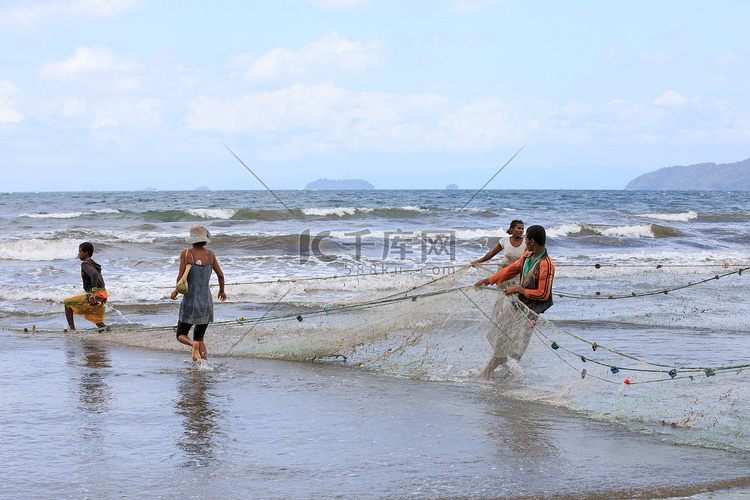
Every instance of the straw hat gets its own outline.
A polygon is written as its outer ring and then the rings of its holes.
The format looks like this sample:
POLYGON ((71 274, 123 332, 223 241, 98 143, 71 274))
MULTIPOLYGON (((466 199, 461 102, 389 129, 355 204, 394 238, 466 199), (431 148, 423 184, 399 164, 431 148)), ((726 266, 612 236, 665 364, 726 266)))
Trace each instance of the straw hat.
POLYGON ((190 233, 188 237, 186 237, 186 242, 189 244, 201 243, 202 242, 206 243, 210 243, 211 239, 210 233, 204 225, 198 224, 194 224, 190 229, 190 233))

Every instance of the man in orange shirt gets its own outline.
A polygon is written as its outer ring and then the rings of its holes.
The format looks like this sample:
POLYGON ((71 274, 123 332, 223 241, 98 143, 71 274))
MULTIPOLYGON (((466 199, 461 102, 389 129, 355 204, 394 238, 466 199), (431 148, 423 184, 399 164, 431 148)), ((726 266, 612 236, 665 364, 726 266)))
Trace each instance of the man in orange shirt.
MULTIPOLYGON (((521 278, 519 285, 509 286, 505 291, 506 295, 519 294, 519 300, 535 313, 540 314, 547 310, 553 303, 551 291, 554 274, 554 265, 546 250, 546 232, 542 226, 534 225, 527 229, 525 243, 528 250, 519 260, 490 277, 476 282, 475 287, 494 285, 504 282, 520 274, 521 278)), ((519 342, 505 342, 497 347, 493 357, 481 374, 488 379, 493 371, 501 364, 506 362, 509 355, 519 361, 528 344, 531 331, 519 342)), ((509 332, 504 332, 507 338, 509 332)))

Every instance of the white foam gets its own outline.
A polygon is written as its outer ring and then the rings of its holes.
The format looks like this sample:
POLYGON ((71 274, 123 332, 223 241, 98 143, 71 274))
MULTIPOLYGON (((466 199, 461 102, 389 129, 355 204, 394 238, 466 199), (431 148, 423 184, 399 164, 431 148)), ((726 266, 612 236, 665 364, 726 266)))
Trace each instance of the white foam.
POLYGON ((216 219, 227 220, 234 216, 237 211, 238 210, 226 208, 224 209, 187 209, 186 211, 188 214, 206 219, 216 219))
POLYGON ((547 237, 563 237, 581 233, 584 229, 604 236, 613 237, 642 238, 651 238, 655 237, 650 224, 644 224, 632 226, 603 226, 575 223, 568 223, 551 229, 547 231, 547 237))
POLYGON ((665 214, 639 214, 634 217, 642 217, 674 222, 687 222, 698 217, 697 213, 693 211, 690 211, 685 213, 665 214))
POLYGON ((339 207, 337 208, 303 208, 301 210, 304 215, 324 217, 324 216, 335 215, 339 217, 342 217, 346 215, 353 215, 358 212, 363 213, 368 213, 374 210, 370 208, 344 207, 339 207))
POLYGON ((38 219, 65 219, 76 218, 85 214, 81 212, 72 212, 70 213, 52 213, 46 214, 42 213, 32 214, 28 213, 20 214, 19 217, 31 218, 38 219))
POLYGON ((212 366, 208 361, 209 360, 199 359, 196 363, 197 369, 201 371, 214 371, 214 369, 212 366))
POLYGON ((577 223, 568 223, 570 224, 565 224, 558 227, 552 228, 546 231, 547 237, 562 237, 574 234, 580 233, 582 229, 581 225, 577 223))
POLYGON ((587 260, 603 263, 616 262, 647 263, 677 264, 681 265, 702 264, 745 263, 750 262, 750 253, 729 252, 719 253, 711 251, 701 252, 656 252, 648 253, 644 251, 642 252, 604 253, 587 256, 587 260))
MULTIPOLYGON (((447 237, 453 235, 458 239, 466 240, 482 238, 502 238, 508 236, 507 232, 501 229, 495 230, 489 230, 477 229, 475 230, 417 230, 413 232, 406 232, 400 233, 393 231, 372 231, 366 234, 362 234, 361 238, 370 241, 374 239, 383 241, 387 235, 390 238, 411 238, 418 239, 423 236, 433 238, 440 235, 447 237)), ((331 231, 330 237, 344 240, 353 241, 355 237, 355 231, 331 231)))
MULTIPOLYGON (((357 213, 363 214, 370 213, 376 210, 375 208, 363 207, 337 207, 335 208, 303 208, 301 210, 304 215, 323 217, 333 215, 340 217, 347 215, 353 215, 357 213)), ((422 213, 430 211, 429 210, 418 206, 404 206, 397 209, 422 213)), ((396 207, 381 207, 380 210, 386 210, 393 209, 396 207)))
POLYGON ((0 259, 5 260, 38 261, 55 261, 72 259, 77 257, 80 241, 71 239, 44 240, 38 239, 29 239, 17 241, 0 243, 0 259))
POLYGON ((497 207, 492 209, 485 207, 465 207, 456 209, 457 211, 462 212, 480 213, 487 212, 514 212, 518 209, 507 207, 497 207))
POLYGON ((652 226, 649 224, 641 224, 643 225, 631 226, 619 226, 606 228, 599 231, 603 236, 633 238, 654 238, 655 236, 652 230, 652 226))
POLYGON ((487 237, 496 238, 501 238, 509 236, 507 232, 503 229, 493 230, 486 230, 478 229, 476 230, 455 230, 455 236, 459 239, 474 239, 487 237))

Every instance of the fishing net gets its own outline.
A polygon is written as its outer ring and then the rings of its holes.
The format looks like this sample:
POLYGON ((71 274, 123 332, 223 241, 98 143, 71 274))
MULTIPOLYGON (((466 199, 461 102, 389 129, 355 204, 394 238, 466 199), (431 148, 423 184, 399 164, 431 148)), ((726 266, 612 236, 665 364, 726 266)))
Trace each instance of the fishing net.
POLYGON ((477 293, 472 286, 481 276, 469 268, 448 269, 444 274, 407 273, 388 276, 366 276, 328 281, 288 283, 283 293, 285 306, 295 305, 294 312, 277 315, 272 311, 264 317, 246 322, 245 331, 239 329, 226 337, 228 353, 242 355, 299 360, 339 360, 400 375, 429 379, 440 379, 466 375, 475 369, 481 358, 478 354, 486 349, 487 320, 481 309, 491 311, 500 294, 494 293, 477 293))
MULTIPOLYGON (((737 314, 737 307, 748 307, 744 293, 723 301, 715 299, 739 284, 744 267, 717 267, 585 268, 558 266, 553 290, 555 305, 544 315, 536 315, 516 299, 493 287, 476 290, 472 285, 495 270, 490 268, 452 267, 372 275, 331 277, 229 285, 233 299, 248 304, 247 316, 212 324, 206 338, 210 356, 225 355, 348 364, 395 375, 430 380, 483 383, 509 397, 553 404, 686 443, 750 450, 750 370, 746 338, 747 314, 737 314), (499 365, 492 373, 483 372, 493 358, 499 365)), ((106 337, 137 345, 180 350, 170 327, 113 328, 106 337)))
POLYGON ((556 322, 534 313, 516 299, 493 287, 477 290, 471 285, 488 274, 489 269, 460 268, 437 276, 423 273, 278 283, 263 292, 283 296, 282 303, 293 311, 276 315, 272 308, 267 315, 224 330, 221 341, 227 354, 298 360, 328 360, 425 380, 483 381, 482 372, 493 358, 503 362, 489 377, 491 386, 509 397, 551 403, 686 443, 750 449, 747 423, 750 407, 750 362, 742 352, 732 348, 732 335, 743 335, 744 319, 727 317, 727 305, 706 299, 741 275, 742 268, 701 269, 697 268, 608 269, 610 292, 600 283, 595 291, 581 269, 560 267, 556 281, 563 284, 555 298, 556 322), (642 329, 649 333, 639 339, 642 329))

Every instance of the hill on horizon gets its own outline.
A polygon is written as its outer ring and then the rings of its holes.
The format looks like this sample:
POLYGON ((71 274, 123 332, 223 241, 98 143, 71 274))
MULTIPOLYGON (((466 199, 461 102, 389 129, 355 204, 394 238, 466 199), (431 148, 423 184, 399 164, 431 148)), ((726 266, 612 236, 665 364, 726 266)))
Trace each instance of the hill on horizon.
POLYGON ((750 158, 739 162, 724 164, 706 163, 684 166, 665 167, 649 173, 644 174, 630 181, 626 186, 625 190, 695 190, 718 191, 745 191, 750 190, 750 158))

